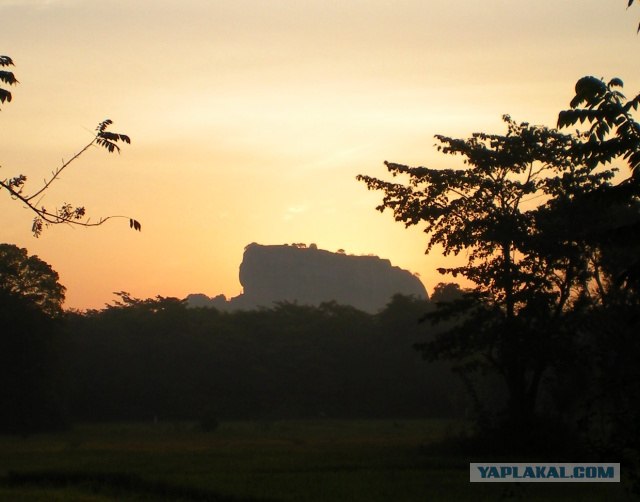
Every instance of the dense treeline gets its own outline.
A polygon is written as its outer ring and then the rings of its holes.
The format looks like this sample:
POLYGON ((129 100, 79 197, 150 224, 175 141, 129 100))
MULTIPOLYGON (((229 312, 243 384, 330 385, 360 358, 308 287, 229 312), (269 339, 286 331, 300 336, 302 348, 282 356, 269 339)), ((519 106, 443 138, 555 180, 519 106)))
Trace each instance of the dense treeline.
POLYGON ((64 403, 69 415, 78 420, 225 419, 229 418, 354 417, 447 416, 463 413, 466 405, 464 391, 446 363, 426 365, 411 345, 424 339, 429 328, 417 321, 432 307, 425 301, 398 296, 379 315, 369 315, 351 307, 330 303, 315 307, 292 304, 280 304, 271 309, 228 313, 210 309, 191 309, 175 297, 138 300, 122 294, 122 300, 100 311, 67 314, 60 367, 64 370, 64 403))

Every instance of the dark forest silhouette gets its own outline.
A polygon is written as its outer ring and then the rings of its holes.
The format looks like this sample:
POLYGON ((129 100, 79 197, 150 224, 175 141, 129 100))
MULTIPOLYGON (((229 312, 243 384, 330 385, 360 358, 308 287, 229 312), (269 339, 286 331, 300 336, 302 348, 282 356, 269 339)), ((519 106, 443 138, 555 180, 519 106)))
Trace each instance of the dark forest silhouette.
POLYGON ((227 313, 208 308, 187 308, 184 302, 174 298, 135 299, 123 294, 120 302, 105 309, 83 315, 73 314, 68 317, 64 368, 68 376, 70 414, 82 420, 151 420, 155 417, 163 420, 194 419, 261 419, 341 417, 451 416, 463 412, 464 400, 455 401, 461 390, 459 383, 450 379, 446 364, 428 367, 411 348, 411 344, 424 336, 424 328, 414 320, 429 307, 425 301, 397 296, 379 315, 366 314, 351 307, 330 303, 315 307, 284 303, 270 309, 227 313))
POLYGON ((36 432, 47 424, 48 417, 58 417, 49 428, 59 427, 61 416, 75 421, 136 420, 198 420, 206 429, 220 420, 340 417, 442 417, 463 416, 469 407, 461 383, 452 377, 448 364, 425 365, 411 345, 428 335, 426 326, 417 324, 417 319, 432 307, 427 300, 396 295, 385 309, 374 315, 331 302, 316 307, 285 303, 266 310, 222 312, 212 308, 188 308, 185 301, 174 298, 137 299, 120 292, 118 301, 100 311, 66 312, 61 320, 43 314, 28 316, 29 309, 40 312, 34 302, 14 294, 12 301, 0 303, 0 313, 11 328, 3 333, 3 357, 14 363, 4 367, 14 382, 7 390, 34 401, 28 414, 15 412, 25 406, 9 396, 3 396, 4 432, 36 432), (23 380, 24 372, 31 374, 30 380, 23 380), (29 370, 38 366, 38 374, 29 370))

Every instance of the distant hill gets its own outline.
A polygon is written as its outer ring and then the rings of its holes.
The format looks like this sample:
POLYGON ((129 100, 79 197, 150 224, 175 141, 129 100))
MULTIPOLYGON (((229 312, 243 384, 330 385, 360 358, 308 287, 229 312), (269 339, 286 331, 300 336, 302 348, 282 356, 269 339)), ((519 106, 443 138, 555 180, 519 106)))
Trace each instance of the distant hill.
POLYGON ((250 310, 259 307, 270 307, 276 302, 294 302, 307 305, 318 305, 323 302, 334 301, 341 304, 350 305, 366 312, 374 313, 384 308, 394 294, 401 294, 426 299, 427 293, 419 278, 407 271, 391 265, 391 261, 374 256, 356 256, 322 250, 313 244, 308 247, 302 244, 284 245, 263 245, 253 243, 246 246, 239 274, 244 293, 228 301, 221 295, 213 298, 200 294, 190 295, 187 299, 189 305, 195 307, 209 306, 224 310, 250 310))

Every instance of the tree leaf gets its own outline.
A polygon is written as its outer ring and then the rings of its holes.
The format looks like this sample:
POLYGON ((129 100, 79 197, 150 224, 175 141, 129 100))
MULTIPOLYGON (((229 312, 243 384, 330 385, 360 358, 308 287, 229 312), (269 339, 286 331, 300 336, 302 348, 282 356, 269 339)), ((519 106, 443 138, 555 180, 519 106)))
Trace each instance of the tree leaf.
POLYGON ((15 76, 12 72, 4 71, 0 71, 0 80, 6 83, 6 84, 13 85, 19 83, 15 76))
POLYGON ((100 132, 101 132, 105 131, 108 126, 112 124, 112 121, 109 119, 105 119, 105 120, 98 124, 97 128, 95 129, 97 130, 100 132))
POLYGON ((0 102, 2 103, 7 102, 11 102, 12 98, 12 94, 8 91, 4 89, 0 88, 0 102))
POLYGON ((623 82, 620 78, 616 77, 616 78, 611 79, 608 85, 611 87, 623 87, 623 82))

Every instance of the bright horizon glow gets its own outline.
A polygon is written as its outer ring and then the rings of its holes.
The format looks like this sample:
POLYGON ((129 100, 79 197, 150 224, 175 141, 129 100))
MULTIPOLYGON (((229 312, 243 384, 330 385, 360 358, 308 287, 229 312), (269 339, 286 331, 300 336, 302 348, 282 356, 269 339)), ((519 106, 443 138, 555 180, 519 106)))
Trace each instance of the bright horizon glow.
POLYGON ((106 117, 114 120, 113 130, 132 137, 119 156, 93 150, 75 163, 43 201, 50 206, 67 202, 85 205, 94 218, 120 213, 142 221, 142 234, 130 231, 126 222, 117 220, 95 229, 51 227, 37 240, 30 233, 31 214, 4 193, 0 196, 4 242, 14 243, 51 264, 67 288, 67 308, 100 308, 114 299, 112 292, 126 290, 136 297, 239 294, 238 268, 246 244, 316 243, 319 248, 356 254, 375 254, 419 275, 429 292, 437 282, 453 280, 435 271, 453 262, 436 251, 425 257, 426 237, 420 228, 406 228, 374 210, 382 197, 354 180, 357 173, 385 178, 384 160, 431 167, 460 165, 460 159, 443 157, 433 147, 435 134, 465 138, 474 131, 505 132, 500 116, 508 113, 517 121, 554 126, 559 111, 567 107, 576 81, 586 75, 623 78, 627 96, 637 94, 640 84, 635 56, 640 39, 636 32, 640 9, 627 9, 625 0, 543 1, 472 0, 461 4, 442 0, 356 0, 351 2, 227 0, 159 0, 92 2, 85 0, 0 0, 4 40, 0 53, 13 58, 19 85, 12 88, 13 100, 0 110, 0 177, 28 174, 30 188, 90 140, 94 126, 106 117))

